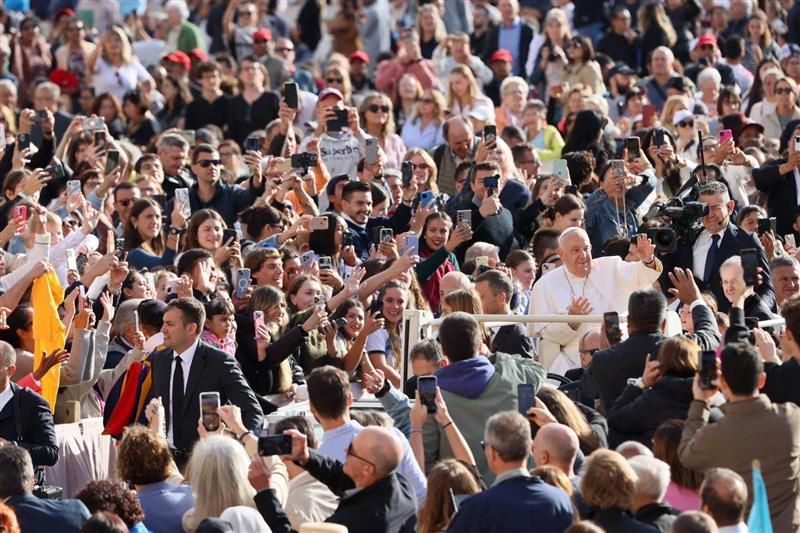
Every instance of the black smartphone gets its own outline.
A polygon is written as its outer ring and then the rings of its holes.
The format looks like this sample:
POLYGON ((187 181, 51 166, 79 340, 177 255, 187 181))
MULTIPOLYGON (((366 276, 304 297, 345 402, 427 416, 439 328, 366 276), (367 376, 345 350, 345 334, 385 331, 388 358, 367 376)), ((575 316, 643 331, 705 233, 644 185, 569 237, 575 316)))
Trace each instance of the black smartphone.
POLYGON ((410 186, 414 177, 413 172, 413 166, 411 161, 404 161, 401 165, 402 186, 406 187, 410 186))
POLYGON ((258 456, 290 455, 292 451, 292 437, 289 435, 269 435, 267 436, 260 436, 258 440, 258 456))
POLYGON ((57 163, 45 168, 45 169, 53 178, 58 179, 63 179, 65 176, 65 172, 62 163, 57 163))
POLYGON ((426 376, 419 376, 417 386, 419 393, 420 401, 425 405, 429 414, 434 414, 437 410, 435 402, 437 383, 437 377, 432 375, 426 376))
POLYGON ((376 318, 382 318, 382 303, 378 297, 373 297, 370 307, 369 311, 370 315, 377 313, 376 318))
POLYGON ((576 196, 580 196, 579 195, 578 187, 575 185, 569 185, 565 187, 565 194, 571 194, 576 196))
POLYGON ((485 125, 483 131, 483 135, 485 143, 495 142, 497 138, 497 129, 495 125, 485 125))
POLYGON ((640 138, 633 136, 625 138, 625 146, 627 150, 628 158, 629 161, 638 159, 640 155, 641 150, 640 143, 640 138))
POLYGON ((120 154, 118 150, 109 150, 107 154, 105 169, 105 173, 108 174, 114 170, 118 166, 120 154))
POLYGON ((199 398, 202 424, 207 431, 215 431, 219 429, 220 425, 220 418, 218 412, 220 405, 220 394, 217 392, 201 392, 199 398))
POLYGON ((654 144, 659 147, 666 144, 666 134, 665 130, 659 128, 655 130, 654 135, 654 144))
POLYGON ((334 111, 335 117, 327 121, 327 132, 339 132, 343 129, 348 126, 348 109, 342 109, 336 108, 332 111, 334 111))
POLYGON ((250 136, 245 139, 244 146, 245 151, 259 151, 261 148, 261 138, 256 136, 250 136))
POLYGON ((527 417, 527 413, 529 409, 535 406, 535 389, 533 384, 517 384, 518 407, 519 411, 523 416, 527 417))
POLYGON ((19 150, 23 150, 29 148, 30 146, 30 135, 26 133, 22 133, 18 135, 18 141, 19 150))
POLYGON ((351 246, 353 246, 354 242, 353 241, 353 235, 348 232, 343 234, 342 241, 342 247, 351 246))
POLYGON ((116 238, 115 241, 115 251, 118 259, 121 261, 124 259, 126 244, 126 240, 123 238, 116 238))
POLYGON ((749 340, 751 344, 755 345, 756 342, 754 330, 759 327, 759 319, 756 317, 745 317, 745 323, 749 331, 749 340))
POLYGON ((715 351, 700 351, 700 370, 699 372, 700 384, 703 389, 712 389, 716 388, 713 383, 717 376, 716 353, 715 351))
POLYGON ((97 146, 103 146, 105 143, 105 139, 106 139, 104 130, 95 130, 94 133, 94 144, 97 146))
POLYGON ((757 249, 744 249, 740 250, 741 262, 744 275, 743 274, 744 280, 747 286, 755 286, 757 283, 757 274, 758 262, 757 249))
POLYGON ((615 345, 621 342, 622 338, 622 334, 620 324, 618 312, 605 312, 603 317, 607 339, 611 345, 615 345))
POLYGON ((223 230, 223 238, 222 242, 224 246, 231 239, 231 243, 236 242, 238 238, 238 234, 236 230, 232 228, 227 228, 223 230))
POLYGON ((39 110, 37 111, 36 112, 36 121, 40 123, 48 119, 48 115, 46 110, 39 110))
POLYGON ((283 95, 287 106, 292 109, 298 109, 299 105, 299 98, 298 87, 295 82, 285 82, 283 88, 283 95))
POLYGON ((166 195, 162 194, 154 194, 151 198, 159 205, 163 216, 166 211, 167 199, 166 195))
POLYGON ((768 218, 759 218, 757 222, 757 234, 760 236, 767 232, 771 231, 773 235, 777 235, 777 225, 776 217, 770 217, 768 218))

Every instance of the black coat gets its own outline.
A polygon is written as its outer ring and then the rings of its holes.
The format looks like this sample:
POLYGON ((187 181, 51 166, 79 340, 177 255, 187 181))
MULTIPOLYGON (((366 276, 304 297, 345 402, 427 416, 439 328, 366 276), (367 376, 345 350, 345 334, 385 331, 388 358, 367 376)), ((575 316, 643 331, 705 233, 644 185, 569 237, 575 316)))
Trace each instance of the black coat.
MULTIPOLYGON (((517 53, 518 63, 514 75, 525 77, 525 66, 527 62, 530 45, 534 35, 534 29, 523 21, 522 22, 519 43, 519 47, 517 53)), ((485 37, 485 41, 486 45, 482 53, 482 58, 485 64, 491 65, 491 56, 499 47, 499 42, 500 24, 490 29, 485 37)))
MULTIPOLYGON (((200 341, 191 363, 184 395, 182 413, 173 416, 180 423, 180 440, 174 441, 174 447, 181 452, 189 452, 198 439, 197 426, 200 418, 199 397, 200 392, 216 391, 220 393, 220 404, 224 405, 229 402, 240 407, 245 427, 252 430, 261 427, 263 412, 252 390, 245 380, 233 357, 200 341)), ((166 413, 169 413, 171 400, 170 387, 172 376, 172 358, 175 354, 171 348, 152 354, 152 382, 151 397, 161 397, 166 413)))
POLYGON ((527 334, 525 327, 521 324, 513 324, 500 327, 492 341, 491 352, 502 352, 517 355, 531 359, 533 359, 535 352, 533 341, 527 334))
POLYGON ((459 264, 463 264, 466 251, 471 245, 477 242, 485 242, 500 247, 499 257, 503 261, 508 253, 518 245, 515 235, 514 217, 507 208, 501 207, 500 212, 496 215, 485 218, 480 214, 478 206, 470 198, 457 209, 462 210, 471 210, 473 236, 471 240, 459 246, 455 251, 459 264))
POLYGON ((22 495, 9 498, 5 503, 15 511, 21 530, 27 533, 78 533, 90 515, 89 511, 81 501, 73 499, 57 500, 44 500, 31 495, 22 495))
POLYGON ((767 194, 767 211, 769 216, 777 219, 777 231, 780 235, 793 234, 793 225, 795 213, 798 207, 797 196, 797 189, 793 171, 786 174, 780 174, 779 167, 787 162, 783 158, 763 164, 760 168, 753 168, 752 173, 753 179, 758 190, 767 194))
POLYGON ((13 398, 0 410, 0 437, 15 443, 29 452, 34 466, 52 466, 58 461, 58 448, 53 419, 48 401, 38 394, 26 388, 21 388, 14 383, 10 383, 13 398))
POLYGON ((660 531, 654 526, 636 520, 629 511, 616 508, 603 510, 591 509, 588 515, 582 518, 590 520, 609 533, 656 533, 660 531))
MULTIPOLYGON (((392 532, 414 533, 416 524, 416 498, 413 488, 404 477, 396 473, 352 494, 343 494, 355 488, 354 481, 343 472, 343 464, 336 460, 322 455, 310 449, 310 458, 304 467, 306 471, 329 488, 340 500, 336 511, 324 521, 345 526, 351 533, 392 532)), ((273 532, 292 532, 291 524, 273 490, 264 490, 255 495, 256 506, 273 532)))
MULTIPOLYGON (((236 357, 246 380, 255 393, 259 395, 273 394, 277 392, 274 388, 279 379, 278 372, 281 363, 295 352, 305 340, 306 336, 301 326, 295 326, 273 341, 269 343, 266 349, 266 358, 262 361, 258 360, 254 323, 252 317, 248 315, 237 313, 235 317, 237 324, 236 340, 237 344, 236 357)), ((293 369, 297 365, 293 364, 293 369)))
MULTIPOLYGON (((757 237, 746 232, 732 223, 729 223, 718 246, 718 250, 711 278, 708 284, 696 278, 697 284, 701 291, 712 291, 722 312, 727 312, 730 305, 722 289, 720 273, 720 266, 729 258, 739 254, 742 249, 756 249, 758 256, 758 265, 761 269, 762 283, 755 287, 755 291, 769 309, 775 309, 775 297, 766 256, 763 248, 757 237)), ((690 243, 681 241, 675 252, 662 256, 663 271, 659 280, 665 293, 672 286, 667 275, 676 267, 693 269, 693 247, 695 240, 690 243)))
MULTIPOLYGON (((660 333, 634 333, 627 339, 619 344, 595 353, 591 362, 581 379, 581 391, 588 398, 599 398, 604 410, 608 411, 626 386, 627 379, 642 377, 647 353, 653 360, 657 357, 659 343, 666 338, 660 333)), ((695 327, 695 333, 687 336, 699 344, 702 350, 714 350, 719 346, 720 336, 713 314, 706 305, 697 305, 691 312, 695 327)))
POLYGON ((656 527, 663 533, 669 533, 673 523, 681 512, 666 504, 660 503, 651 503, 639 508, 634 515, 634 519, 656 527))

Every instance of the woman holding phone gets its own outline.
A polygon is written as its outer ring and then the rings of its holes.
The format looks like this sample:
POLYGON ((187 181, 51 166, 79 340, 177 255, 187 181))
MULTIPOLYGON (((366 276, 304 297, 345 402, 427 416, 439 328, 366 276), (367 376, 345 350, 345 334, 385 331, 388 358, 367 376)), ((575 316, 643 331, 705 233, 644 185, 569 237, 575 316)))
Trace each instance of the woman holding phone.
POLYGON ((375 307, 385 321, 383 327, 369 335, 366 344, 366 349, 370 362, 376 369, 380 369, 395 388, 402 390, 403 379, 400 373, 401 342, 403 317, 408 301, 408 290, 399 282, 394 280, 387 283, 379 294, 375 307))
POLYGON ((172 265, 177 253, 180 235, 187 225, 182 209, 176 208, 172 210, 170 232, 166 239, 163 234, 161 208, 155 200, 148 198, 143 198, 136 201, 131 209, 130 215, 124 229, 124 236, 128 250, 127 262, 132 268, 151 268, 172 265))
POLYGON ((239 268, 243 267, 240 244, 235 235, 226 235, 228 227, 217 211, 212 209, 202 209, 195 212, 189 220, 188 228, 181 247, 181 252, 196 248, 204 249, 212 253, 216 265, 228 272, 234 268, 239 268))
POLYGON ((454 252, 459 246, 472 238, 472 230, 466 226, 458 226, 454 228, 451 218, 444 212, 433 212, 425 220, 419 245, 419 250, 421 261, 415 268, 417 279, 421 285, 422 291, 432 310, 438 310, 440 306, 440 298, 439 287, 442 279, 448 272, 459 271, 459 265, 454 252))
POLYGON ((385 321, 374 312, 367 314, 362 303, 355 299, 348 299, 337 308, 330 320, 334 323, 339 320, 344 320, 344 325, 336 328, 337 338, 347 349, 341 363, 342 368, 349 374, 357 370, 362 361, 367 340, 372 333, 384 327, 385 321))

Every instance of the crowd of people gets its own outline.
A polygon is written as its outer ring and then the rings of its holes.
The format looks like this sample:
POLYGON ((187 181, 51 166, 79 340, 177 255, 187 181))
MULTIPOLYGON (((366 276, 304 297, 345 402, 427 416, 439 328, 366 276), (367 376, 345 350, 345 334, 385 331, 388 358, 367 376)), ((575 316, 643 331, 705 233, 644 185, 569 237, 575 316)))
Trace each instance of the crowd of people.
POLYGON ((274 531, 341 531, 766 532, 800 531, 800 19, 800 1, 783 0, 4 0, 0 13, 0 532, 145 532, 274 531), (58 425, 98 418, 117 449, 114 473, 64 490, 46 468, 76 459, 65 447, 58 425))

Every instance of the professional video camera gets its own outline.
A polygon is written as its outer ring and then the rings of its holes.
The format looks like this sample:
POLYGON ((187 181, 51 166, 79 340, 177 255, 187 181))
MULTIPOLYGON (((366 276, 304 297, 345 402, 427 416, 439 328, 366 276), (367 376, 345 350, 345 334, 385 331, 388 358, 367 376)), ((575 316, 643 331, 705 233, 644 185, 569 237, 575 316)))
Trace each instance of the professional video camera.
POLYGON ((697 234, 703 229, 702 218, 709 213, 708 204, 699 201, 697 183, 681 191, 678 195, 667 201, 654 204, 644 218, 645 222, 659 217, 665 222, 665 226, 647 229, 647 234, 654 244, 658 253, 670 253, 675 251, 679 240, 692 241, 697 234))

